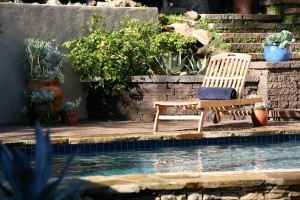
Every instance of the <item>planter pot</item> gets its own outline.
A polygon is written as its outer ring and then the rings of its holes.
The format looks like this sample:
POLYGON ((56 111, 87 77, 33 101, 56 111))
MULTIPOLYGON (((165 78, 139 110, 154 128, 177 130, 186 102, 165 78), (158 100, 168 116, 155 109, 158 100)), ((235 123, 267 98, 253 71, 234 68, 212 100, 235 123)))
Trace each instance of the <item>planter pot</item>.
POLYGON ((252 109, 251 116, 252 121, 254 126, 266 126, 268 122, 268 110, 262 109, 252 109))
POLYGON ((79 113, 80 112, 62 112, 62 122, 67 125, 76 125, 78 123, 79 113))
POLYGON ((264 56, 267 62, 273 62, 288 61, 290 59, 291 55, 291 47, 289 46, 285 48, 280 48, 279 45, 265 45, 264 50, 264 56))
POLYGON ((41 103, 35 103, 33 102, 29 108, 28 114, 28 118, 30 123, 30 125, 35 125, 35 121, 38 120, 43 124, 46 125, 50 125, 52 122, 52 118, 48 116, 51 116, 53 111, 52 112, 53 108, 52 103, 45 103, 39 104, 41 103))
POLYGON ((233 4, 235 12, 239 14, 252 14, 256 13, 256 9, 258 6, 259 0, 233 0, 233 4))
POLYGON ((42 88, 46 88, 54 92, 56 96, 53 102, 52 101, 53 109, 53 121, 54 123, 58 123, 59 115, 61 108, 62 103, 64 94, 59 82, 57 79, 40 79, 42 80, 36 79, 30 79, 29 82, 29 87, 37 89, 42 88))

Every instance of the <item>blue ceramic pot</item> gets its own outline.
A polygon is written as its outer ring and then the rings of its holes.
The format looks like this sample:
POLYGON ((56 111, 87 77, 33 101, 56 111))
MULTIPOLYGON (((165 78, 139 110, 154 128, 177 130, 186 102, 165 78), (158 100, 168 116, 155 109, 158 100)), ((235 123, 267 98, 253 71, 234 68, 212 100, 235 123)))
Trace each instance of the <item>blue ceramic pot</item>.
POLYGON ((290 59, 291 55, 291 50, 290 46, 289 46, 285 48, 280 48, 279 45, 268 45, 266 44, 264 48, 264 56, 267 62, 273 62, 288 61, 290 59))

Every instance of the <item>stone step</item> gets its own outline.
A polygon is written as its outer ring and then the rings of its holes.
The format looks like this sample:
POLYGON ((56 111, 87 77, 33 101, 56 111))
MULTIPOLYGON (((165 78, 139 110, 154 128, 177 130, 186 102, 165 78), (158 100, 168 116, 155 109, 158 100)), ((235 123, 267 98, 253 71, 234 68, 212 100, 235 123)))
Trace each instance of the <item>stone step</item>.
POLYGON ((250 24, 242 24, 238 23, 234 24, 223 24, 215 23, 211 23, 207 25, 209 26, 209 28, 217 30, 239 30, 245 32, 250 32, 248 31, 254 32, 258 32, 258 30, 263 31, 270 30, 274 30, 278 32, 282 30, 293 30, 291 29, 296 27, 295 26, 294 24, 274 23, 270 23, 250 24))
POLYGON ((275 62, 264 62, 260 61, 258 62, 251 62, 250 67, 252 69, 270 69, 287 68, 300 68, 300 61, 291 61, 275 62))
MULTIPOLYGON (((256 50, 263 49, 263 43, 228 43, 229 46, 234 49, 241 49, 239 50, 248 49, 252 49, 256 50)), ((292 49, 299 49, 300 51, 300 43, 291 43, 290 45, 292 49)))
MULTIPOLYGON (((265 59, 263 53, 246 53, 252 56, 252 61, 265 61, 265 59)), ((292 52, 291 59, 289 60, 294 61, 300 61, 300 52, 292 52)))
POLYGON ((261 0, 260 3, 260 5, 265 6, 273 5, 284 4, 300 4, 299 0, 261 0))
POLYGON ((300 7, 295 7, 291 8, 285 8, 284 10, 284 14, 300 14, 300 7))
MULTIPOLYGON (((263 42, 267 36, 274 34, 269 32, 267 33, 219 33, 219 35, 221 35, 223 39, 231 41, 235 41, 233 42, 238 43, 239 39, 242 39, 239 41, 250 41, 252 40, 258 42, 263 42)), ((300 39, 300 33, 292 33, 295 39, 300 39)))
POLYGON ((282 19, 282 15, 277 15, 259 14, 200 14, 201 19, 221 20, 238 20, 257 21, 281 21, 282 19))

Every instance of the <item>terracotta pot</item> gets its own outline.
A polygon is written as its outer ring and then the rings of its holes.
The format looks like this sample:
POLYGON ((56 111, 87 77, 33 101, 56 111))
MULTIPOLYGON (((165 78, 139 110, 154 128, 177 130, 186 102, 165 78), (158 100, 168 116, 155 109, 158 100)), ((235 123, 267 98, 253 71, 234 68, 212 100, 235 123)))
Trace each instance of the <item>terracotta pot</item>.
POLYGON ((59 82, 59 80, 55 79, 30 79, 29 82, 29 87, 37 89, 42 88, 46 88, 54 92, 56 96, 53 102, 52 101, 53 109, 53 120, 56 124, 58 121, 64 94, 59 82))
POLYGON ((252 109, 251 115, 252 121, 254 126, 266 126, 268 122, 268 110, 262 109, 252 109))
POLYGON ((233 0, 233 4, 235 12, 241 14, 254 14, 256 11, 256 9, 258 6, 259 1, 257 0, 233 0))
POLYGON ((63 112, 62 115, 62 121, 64 124, 71 125, 76 125, 78 123, 79 113, 80 112, 63 112))

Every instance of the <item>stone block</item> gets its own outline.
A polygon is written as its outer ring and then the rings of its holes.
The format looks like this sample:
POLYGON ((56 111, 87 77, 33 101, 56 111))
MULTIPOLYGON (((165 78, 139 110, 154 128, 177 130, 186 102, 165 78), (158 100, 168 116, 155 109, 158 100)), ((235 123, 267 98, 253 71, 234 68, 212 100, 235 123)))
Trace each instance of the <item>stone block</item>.
POLYGON ((146 95, 154 96, 159 95, 159 96, 162 95, 175 95, 175 90, 173 89, 149 89, 147 93, 148 94, 143 94, 146 95))
POLYGON ((299 105, 300 102, 298 101, 289 101, 289 108, 292 109, 296 109, 300 107, 300 103, 299 105))
POLYGON ((263 194, 261 193, 249 193, 245 195, 240 197, 241 200, 263 200, 265 199, 263 194))
POLYGON ((197 193, 195 193, 188 195, 188 196, 187 200, 202 200, 202 195, 197 193))
POLYGON ((167 100, 169 101, 184 100, 189 100, 193 99, 193 95, 180 95, 176 96, 167 96, 167 100))
POLYGON ((176 196, 174 195, 162 195, 160 199, 163 200, 176 200, 176 196))
POLYGON ((158 101, 164 101, 168 100, 168 97, 164 95, 160 95, 162 96, 143 96, 143 101, 153 101, 151 102, 158 101))
POLYGON ((266 199, 277 199, 287 197, 288 193, 286 192, 279 193, 275 193, 269 192, 271 193, 265 193, 264 196, 266 199))
POLYGON ((197 95, 197 89, 193 89, 188 88, 184 89, 179 89, 175 90, 175 96, 192 96, 190 95, 194 96, 197 95))
POLYGON ((140 86, 140 88, 147 89, 167 89, 167 83, 162 84, 158 84, 154 83, 155 84, 149 83, 145 83, 147 84, 142 84, 144 85, 140 86))
POLYGON ((279 88, 279 83, 268 83, 267 88, 270 89, 275 88, 279 88))
POLYGON ((168 88, 173 89, 183 89, 188 88, 191 86, 189 84, 179 83, 169 83, 168 86, 168 88))

